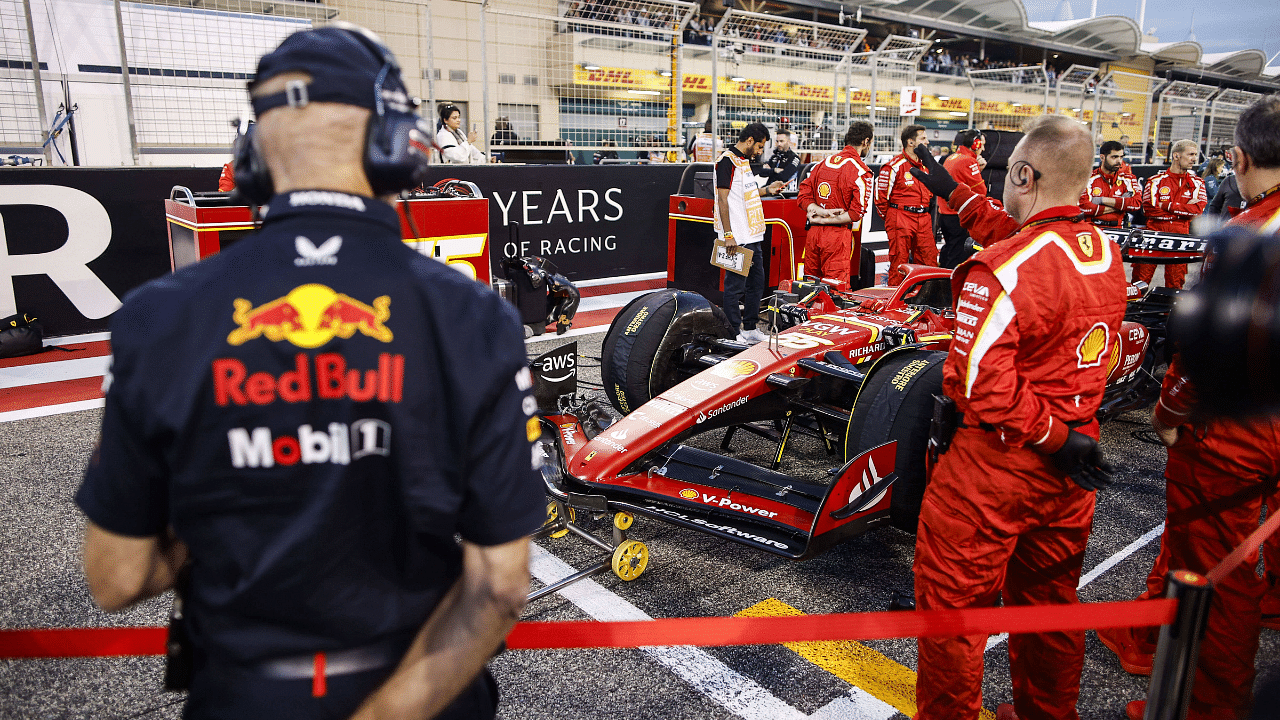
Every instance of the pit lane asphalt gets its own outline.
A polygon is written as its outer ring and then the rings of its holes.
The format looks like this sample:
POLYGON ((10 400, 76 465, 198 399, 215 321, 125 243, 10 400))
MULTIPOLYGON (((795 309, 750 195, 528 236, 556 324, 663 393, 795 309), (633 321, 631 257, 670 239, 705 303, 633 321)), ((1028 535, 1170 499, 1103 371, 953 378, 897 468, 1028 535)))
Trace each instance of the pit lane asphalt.
MULTIPOLYGON (((629 534, 650 548, 649 570, 629 584, 606 572, 593 577, 599 587, 653 617, 727 616, 772 597, 810 614, 885 610, 894 592, 910 591, 913 537, 886 526, 849 541, 808 562, 799 563, 640 517, 629 534)), ((101 409, 0 424, 0 621, 0 628, 159 625, 165 621, 170 598, 162 596, 118 615, 94 609, 79 567, 79 544, 84 522, 71 501, 101 420, 101 409)), ((636 718, 687 719, 739 717, 642 650, 508 651, 490 664, 502 690, 501 718, 540 720, 636 718)), ((161 692, 162 661, 156 657, 97 659, 0 661, 0 718, 177 718, 179 695, 161 692)), ((1146 429, 1144 414, 1136 411, 1103 427, 1103 448, 1119 472, 1114 487, 1100 495, 1084 566, 1087 573, 1163 521, 1163 449, 1132 437, 1146 429)), ((849 692, 851 686, 782 646, 704 648, 707 655, 806 716, 849 692)), ((1125 674, 1092 632, 1088 634, 1079 713, 1086 720, 1123 718, 1124 703, 1144 696, 1147 680, 1125 674)), ((1154 540, 1080 590, 1083 602, 1130 600, 1139 593, 1159 547, 1154 540)), ((985 705, 989 710, 1010 699, 1006 643, 986 653, 985 705)), ((557 594, 529 604, 523 620, 588 620, 586 612, 557 594)), ((584 568, 602 555, 578 539, 540 540, 539 545, 573 568, 584 568)), ((1264 629, 1258 658, 1259 682, 1280 680, 1280 633, 1264 629)), ((582 381, 599 383, 598 358, 603 334, 578 336, 582 381)), ((815 441, 803 440, 790 456, 793 470, 826 468, 839 463, 823 456, 815 441)), ((912 670, 917 659, 914 638, 864 643, 912 670)), ((762 440, 740 432, 734 448, 759 461, 771 450, 762 440)), ((720 676, 703 680, 703 689, 715 684, 721 698, 743 691, 720 676)), ((566 341, 553 339, 528 345, 531 358, 566 341)), ((607 537, 607 519, 583 522, 607 537)), ((719 442, 720 430, 704 440, 708 448, 719 442)))

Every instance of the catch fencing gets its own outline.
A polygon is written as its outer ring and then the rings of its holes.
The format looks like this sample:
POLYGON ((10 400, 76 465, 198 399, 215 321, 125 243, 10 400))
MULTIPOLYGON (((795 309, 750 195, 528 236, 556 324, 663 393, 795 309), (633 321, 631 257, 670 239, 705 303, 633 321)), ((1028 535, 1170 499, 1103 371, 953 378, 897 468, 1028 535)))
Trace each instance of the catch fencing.
POLYGON ((977 69, 955 65, 950 73, 919 73, 931 40, 893 35, 870 43, 863 28, 729 9, 719 18, 701 15, 701 6, 687 0, 238 0, 83 0, 76 18, 59 17, 46 2, 32 17, 29 0, 0 0, 0 152, 70 156, 65 135, 43 142, 70 110, 79 109, 68 130, 79 133, 84 164, 212 164, 224 162, 235 134, 231 120, 250 116, 244 90, 260 56, 292 32, 345 20, 377 31, 398 57, 410 93, 424 98, 423 115, 433 118, 444 103, 457 106, 476 146, 512 162, 591 162, 594 153, 624 161, 664 162, 683 159, 688 140, 710 120, 718 137, 728 145, 750 121, 791 130, 797 147, 813 159, 838 149, 850 121, 866 119, 876 125, 875 152, 897 151, 899 129, 916 119, 899 115, 901 89, 924 82, 922 115, 937 128, 1020 129, 1026 119, 1045 112, 1067 115, 1088 123, 1098 141, 1128 137, 1134 147, 1193 136, 1215 149, 1229 143, 1236 119, 1257 94, 1185 82, 1167 83, 1114 65, 1110 72, 1076 64, 1058 74, 1044 64, 977 69), (81 110, 75 100, 93 97, 81 110))
POLYGON ((1250 105, 1263 96, 1258 93, 1225 88, 1214 96, 1209 105, 1209 124, 1206 134, 1207 144, 1202 150, 1207 154, 1218 152, 1235 144, 1234 139, 1235 130, 1240 114, 1250 105))
POLYGON ((1155 156, 1164 159, 1168 158, 1171 144, 1183 139, 1190 139, 1200 145, 1205 132, 1210 99, 1219 91, 1215 86, 1183 81, 1173 81, 1160 88, 1154 135, 1155 156))
POLYGON ((47 116, 42 94, 35 91, 40 85, 40 64, 35 45, 32 41, 33 25, 28 0, 0 0, 0 153, 41 153, 47 116))

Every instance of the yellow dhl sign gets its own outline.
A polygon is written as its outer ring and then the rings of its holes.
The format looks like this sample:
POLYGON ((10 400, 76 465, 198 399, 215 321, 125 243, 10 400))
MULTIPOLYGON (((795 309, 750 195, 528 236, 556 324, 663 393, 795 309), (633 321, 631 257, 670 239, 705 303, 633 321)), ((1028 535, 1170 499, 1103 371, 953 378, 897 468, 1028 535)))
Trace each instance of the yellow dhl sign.
MULTIPOLYGON (((751 79, 736 81, 722 77, 716 85, 716 90, 720 95, 766 97, 778 99, 830 103, 834 100, 839 103, 870 104, 871 96, 869 90, 857 90, 849 98, 847 91, 829 86, 801 85, 775 81, 751 79)), ((601 67, 594 70, 574 69, 574 84, 626 90, 649 90, 663 92, 671 90, 671 80, 656 71, 625 68, 601 67)), ((1015 104, 1002 101, 977 101, 974 111, 978 114, 1032 117, 1046 112, 1045 106, 1037 104, 1015 104)), ((970 112, 970 99, 952 97, 945 100, 926 95, 921 102, 923 111, 970 112)), ((685 93, 711 93, 713 80, 710 75, 686 74, 681 78, 681 90, 685 93)), ((891 111, 897 108, 899 92, 895 90, 879 90, 875 103, 891 111)), ((1087 108, 1081 112, 1063 109, 1060 113, 1092 121, 1093 110, 1087 108)), ((1135 118, 1119 119, 1120 126, 1139 125, 1135 118)))

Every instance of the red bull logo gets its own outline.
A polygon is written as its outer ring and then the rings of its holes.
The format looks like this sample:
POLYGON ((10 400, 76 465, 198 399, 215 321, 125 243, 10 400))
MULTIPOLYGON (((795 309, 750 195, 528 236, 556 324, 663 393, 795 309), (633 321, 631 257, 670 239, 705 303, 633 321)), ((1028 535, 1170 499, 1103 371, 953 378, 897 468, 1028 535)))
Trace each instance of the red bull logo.
POLYGON ((369 305, 322 285, 313 283, 297 287, 283 297, 254 307, 250 301, 240 298, 234 300, 233 320, 239 327, 227 336, 228 343, 237 346, 262 335, 274 342, 285 340, 299 347, 308 348, 320 347, 335 337, 350 338, 356 331, 385 343, 393 340, 393 334, 384 324, 389 318, 390 296, 380 296, 369 305))

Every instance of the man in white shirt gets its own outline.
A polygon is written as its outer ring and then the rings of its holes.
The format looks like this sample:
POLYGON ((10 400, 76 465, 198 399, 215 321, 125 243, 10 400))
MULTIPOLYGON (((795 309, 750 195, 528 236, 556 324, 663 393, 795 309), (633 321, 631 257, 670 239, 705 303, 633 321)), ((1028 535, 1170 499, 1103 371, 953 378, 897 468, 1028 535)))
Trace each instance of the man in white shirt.
POLYGON ((766 281, 766 272, 761 242, 767 234, 760 194, 778 195, 784 184, 779 181, 762 187, 750 167, 750 161, 763 153, 765 143, 769 140, 769 130, 761 123, 751 123, 740 131, 737 144, 724 152, 716 164, 716 202, 714 206, 714 228, 728 249, 744 245, 754 251, 753 261, 746 276, 726 271, 724 282, 723 308, 731 324, 739 330, 738 341, 753 343, 763 341, 767 337, 757 329, 759 309, 766 281))

